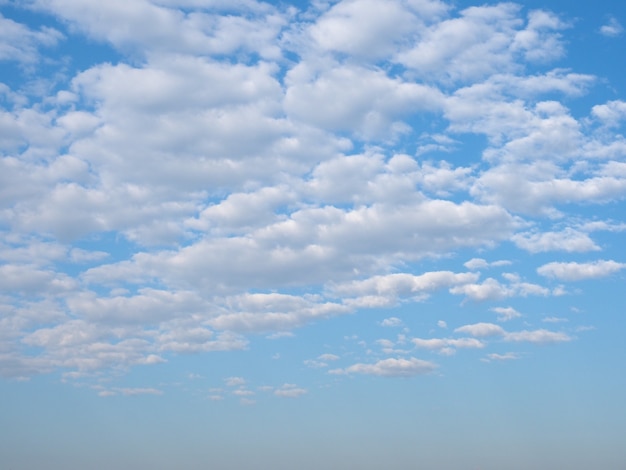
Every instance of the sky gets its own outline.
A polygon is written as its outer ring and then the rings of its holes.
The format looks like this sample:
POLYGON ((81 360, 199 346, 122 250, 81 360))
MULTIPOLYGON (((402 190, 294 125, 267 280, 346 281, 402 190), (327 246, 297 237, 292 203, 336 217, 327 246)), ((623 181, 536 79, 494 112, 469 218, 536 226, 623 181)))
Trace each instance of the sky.
POLYGON ((420 0, 259 1, 253 0, 0 0, 0 467, 4 469, 362 469, 624 469, 626 325, 626 137, 626 7, 621 0, 586 2, 531 0, 520 3, 420 0))

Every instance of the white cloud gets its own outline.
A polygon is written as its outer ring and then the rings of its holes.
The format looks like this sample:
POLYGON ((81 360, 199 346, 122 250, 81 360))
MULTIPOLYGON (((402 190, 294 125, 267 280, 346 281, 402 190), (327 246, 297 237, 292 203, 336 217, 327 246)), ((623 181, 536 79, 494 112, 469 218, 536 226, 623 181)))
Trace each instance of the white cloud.
POLYGON ((295 398, 299 397, 308 393, 307 389, 301 388, 294 384, 284 384, 279 388, 275 389, 273 393, 279 397, 291 398, 295 398))
POLYGON ((529 331, 528 330, 506 333, 505 337, 505 341, 512 342, 526 342, 538 344, 548 344, 572 341, 571 337, 565 333, 561 332, 555 332, 542 329, 529 331))
POLYGON ((605 277, 609 276, 625 268, 626 264, 616 262, 612 260, 599 260, 592 262, 585 263, 571 262, 567 263, 563 262, 554 262, 548 263, 538 268, 537 271, 540 275, 551 278, 567 281, 575 281, 605 277))
POLYGON ((39 48, 44 47, 52 47, 65 38, 63 34, 54 28, 43 26, 38 30, 32 30, 27 26, 0 15, 0 61, 7 60, 17 61, 26 64, 35 64, 40 58, 39 48))
POLYGON ((533 232, 516 234, 511 240, 519 247, 532 253, 546 252, 551 251, 579 252, 596 251, 601 249, 586 233, 578 231, 568 227, 564 230, 560 232, 545 232, 539 233, 533 232))
POLYGON ((601 34, 608 37, 618 37, 623 33, 624 29, 623 27, 617 19, 613 17, 611 17, 606 25, 601 26, 600 31, 601 34))
POLYGON ((288 75, 287 81, 290 85, 285 96, 285 107, 289 116, 305 123, 330 131, 348 131, 367 140, 383 139, 396 133, 402 133, 406 126, 402 124, 402 119, 418 112, 434 112, 443 108, 443 95, 438 89, 421 84, 407 82, 387 76, 384 72, 355 66, 334 66, 320 76, 316 76, 314 81, 300 82, 302 72, 297 68, 288 75), (319 106, 319 103, 333 103, 332 107, 319 106))
POLYGON ((427 374, 435 370, 437 366, 434 363, 410 357, 409 359, 399 358, 390 358, 382 360, 372 364, 358 363, 343 369, 334 369, 329 371, 330 374, 340 375, 347 374, 358 374, 373 375, 385 377, 408 377, 418 375, 427 374))
POLYGON ((455 333, 460 333, 467 334, 474 337, 483 337, 500 336, 506 334, 502 327, 491 323, 477 323, 475 324, 467 325, 454 329, 455 333))
POLYGON ((396 317, 390 317, 385 319, 381 322, 381 326, 386 327, 399 327, 403 325, 403 321, 396 317))
POLYGON ((447 355, 451 350, 467 348, 476 349, 484 348, 485 344, 481 341, 474 338, 461 338, 457 339, 447 338, 432 338, 430 339, 414 338, 410 340, 417 348, 431 350, 438 350, 439 352, 447 355))
POLYGON ((497 361, 504 361, 515 360, 520 358, 520 355, 516 353, 510 352, 502 354, 494 353, 492 353, 487 355, 485 360, 486 362, 497 361))
POLYGON ((473 258, 470 260, 463 264, 468 269, 473 270, 477 270, 484 269, 490 267, 494 267, 507 266, 511 264, 511 261, 505 260, 500 260, 491 262, 487 262, 487 261, 481 258, 473 258))
POLYGON ((518 311, 511 307, 495 307, 490 310, 495 311, 498 316, 498 321, 509 321, 522 316, 518 311))
POLYGON ((229 377, 224 379, 225 384, 230 387, 242 386, 246 384, 246 382, 244 378, 240 377, 229 377))
POLYGON ((446 11, 445 3, 438 1, 413 2, 390 0, 383 5, 375 0, 351 0, 337 3, 318 20, 310 29, 311 36, 320 48, 361 58, 376 59, 390 56, 397 50, 398 46, 405 42, 423 22, 435 19, 446 11))
POLYGON ((542 319, 542 322, 547 323, 559 323, 566 322, 570 321, 566 318, 556 317, 546 317, 542 319))
POLYGON ((350 296, 356 295, 364 299, 379 298, 381 304, 393 304, 398 298, 407 297, 416 297, 442 288, 477 281, 478 275, 471 273, 455 273, 446 271, 430 272, 419 275, 414 275, 406 273, 400 273, 374 277, 361 281, 352 281, 351 283, 341 284, 332 287, 332 291, 335 295, 350 296))
POLYGON ((307 367, 319 369, 320 368, 324 368, 328 367, 328 362, 336 361, 340 359, 340 357, 336 355, 328 353, 326 353, 319 356, 314 360, 305 360, 304 363, 307 367))
POLYGON ((546 296, 552 294, 549 289, 539 285, 520 281, 515 277, 508 279, 510 283, 506 284, 501 283, 493 278, 488 278, 481 283, 470 283, 450 288, 451 294, 464 295, 469 299, 476 301, 497 300, 518 296, 525 297, 532 295, 546 296))
POLYGON ((517 67, 517 56, 521 55, 530 61, 546 61, 563 55, 562 43, 557 32, 566 26, 552 14, 541 11, 530 11, 526 27, 520 28, 522 23, 518 17, 520 6, 509 3, 490 6, 477 6, 468 8, 460 12, 460 16, 436 23, 423 32, 419 42, 410 50, 401 52, 398 56, 399 62, 408 67, 417 75, 458 81, 477 80, 497 72, 514 71, 517 67))
POLYGON ((614 100, 601 105, 596 105, 592 107, 592 115, 601 121, 604 125, 612 127, 620 125, 620 121, 626 120, 626 102, 619 100, 614 100))

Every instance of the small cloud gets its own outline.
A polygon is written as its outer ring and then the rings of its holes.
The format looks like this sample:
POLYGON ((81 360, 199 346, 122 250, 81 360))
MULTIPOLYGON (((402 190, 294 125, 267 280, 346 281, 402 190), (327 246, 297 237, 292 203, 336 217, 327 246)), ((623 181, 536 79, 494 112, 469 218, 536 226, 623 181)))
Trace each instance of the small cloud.
POLYGON ((542 322, 547 323, 559 323, 566 322, 570 321, 566 318, 558 317, 546 317, 542 319, 542 322))
POLYGON ((507 333, 504 340, 511 342, 527 342, 537 344, 549 344, 572 341, 572 338, 565 333, 549 331, 544 329, 529 331, 526 330, 517 332, 507 333))
POLYGON ((231 377, 224 379, 225 384, 230 387, 241 386, 245 384, 247 382, 241 377, 231 377))
POLYGON ((445 321, 441 320, 440 319, 437 323, 437 325, 439 328, 446 329, 447 327, 447 323, 445 321))
POLYGON ((165 363, 167 362, 167 360, 159 356, 152 354, 151 354, 146 357, 138 361, 138 364, 151 365, 165 363))
POLYGON ((482 269, 488 267, 489 265, 486 260, 479 258, 474 258, 464 263, 464 265, 467 269, 474 270, 482 269))
POLYGON ((498 267, 512 265, 511 261, 505 260, 499 260, 492 262, 488 262, 481 258, 474 258, 463 264, 467 269, 474 270, 478 270, 487 268, 492 267, 498 267))
POLYGON ((501 326, 490 323, 475 323, 477 324, 466 325, 453 330, 457 333, 461 333, 468 334, 474 337, 483 337, 500 336, 505 334, 505 332, 501 326))
POLYGON ((225 398, 221 395, 211 395, 207 398, 212 401, 220 401, 224 399, 225 398))
POLYGON ((403 325, 403 321, 396 317, 385 318, 381 323, 381 326, 386 327, 398 327, 403 325))
POLYGON ((606 277, 617 272, 626 267, 626 264, 617 262, 610 260, 600 260, 593 262, 585 263, 569 262, 571 263, 554 262, 548 263, 538 268, 537 273, 545 277, 553 278, 566 281, 576 281, 606 277))
POLYGON ((519 354, 515 353, 509 352, 510 353, 500 354, 495 353, 489 354, 483 359, 483 362, 487 362, 498 361, 502 362, 503 361, 515 360, 520 358, 519 354))
POLYGON ((412 357, 408 359, 400 358, 391 358, 379 361, 373 364, 358 363, 346 368, 330 370, 329 373, 335 375, 360 374, 381 376, 382 377, 409 377, 429 373, 435 370, 437 365, 431 362, 418 359, 412 357))
POLYGON ((246 389, 237 389, 232 392, 233 395, 240 396, 240 397, 247 396, 251 396, 255 394, 254 392, 246 389))
POLYGON ((307 367, 314 368, 323 368, 328 367, 328 362, 338 360, 339 356, 332 354, 327 353, 319 356, 314 360, 305 360, 304 363, 307 367))
POLYGON ((297 398, 309 392, 305 388, 301 388, 294 384, 285 384, 274 391, 274 395, 280 397, 293 398, 297 398))
POLYGON ((601 34, 607 37, 618 37, 623 33, 624 29, 617 19, 611 16, 607 24, 603 25, 600 29, 601 34))
POLYGON ((575 331, 578 332, 583 332, 596 330, 596 327, 592 326, 578 326, 575 331))
POLYGON ((467 348, 472 349, 479 349, 485 346, 483 342, 474 338, 461 338, 457 339, 447 338, 432 338, 428 339, 418 338, 413 338, 412 341, 416 348, 424 349, 432 351, 436 351, 443 355, 451 355, 455 353, 455 349, 463 349, 467 348))
POLYGON ((266 335, 266 339, 274 340, 282 338, 288 338, 296 336, 291 332, 283 331, 282 331, 280 332, 273 333, 267 336, 266 335))
POLYGON ((303 362, 307 367, 317 369, 328 367, 328 365, 326 362, 315 360, 304 360, 303 362))
POLYGON ((523 315, 511 307, 495 307, 490 310, 495 311, 498 316, 497 320, 501 322, 508 321, 522 316, 523 315))

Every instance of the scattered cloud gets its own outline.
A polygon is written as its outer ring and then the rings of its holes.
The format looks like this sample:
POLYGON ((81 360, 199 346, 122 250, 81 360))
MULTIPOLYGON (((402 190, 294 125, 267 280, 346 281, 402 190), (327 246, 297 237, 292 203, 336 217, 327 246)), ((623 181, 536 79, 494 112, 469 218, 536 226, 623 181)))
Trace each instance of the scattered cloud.
POLYGON ((624 29, 623 27, 617 19, 611 16, 606 24, 602 25, 600 29, 600 33, 605 36, 610 37, 618 37, 623 33, 624 29))
POLYGON ((467 334, 474 337, 484 337, 499 336, 505 333, 501 326, 490 323, 476 323, 478 324, 467 325, 454 329, 455 333, 460 333, 467 334))
POLYGON ((399 327, 403 325, 403 321, 396 317, 385 318, 381 323, 381 326, 386 327, 399 327))
POLYGON ((526 330, 517 332, 507 333, 505 336, 505 340, 509 342, 527 342, 537 344, 550 344, 554 343, 567 342, 573 340, 570 336, 561 332, 555 332, 542 329, 530 331, 526 330))
POLYGON ((498 316, 498 321, 504 322, 505 321, 509 321, 522 316, 518 311, 511 307, 495 307, 490 310, 495 312, 498 316))
POLYGON ((285 384, 280 387, 274 390, 274 395, 279 397, 290 398, 295 398, 299 397, 308 393, 307 389, 301 388, 294 384, 285 384))
POLYGON ((509 352, 504 354, 492 353, 487 355, 483 360, 483 362, 500 362, 505 361, 516 360, 520 358, 520 355, 517 353, 509 352))
POLYGON ((372 364, 362 363, 354 364, 346 368, 329 370, 329 373, 335 375, 358 374, 373 375, 385 377, 408 377, 431 373, 437 368, 436 364, 411 357, 407 359, 401 358, 390 358, 382 360, 372 364))
POLYGON ((595 279, 609 276, 625 268, 626 264, 616 262, 612 260, 599 260, 592 262, 585 263, 571 262, 552 262, 539 267, 536 271, 541 275, 547 277, 565 281, 578 281, 588 279, 595 279))
MULTIPOLYGON (((29 18, 55 18, 55 28, 0 14, 0 58, 20 78, 0 85, 0 374, 11 378, 58 372, 68 382, 181 360, 189 354, 255 354, 262 341, 296 337, 293 330, 339 318, 352 322, 359 339, 340 351, 344 360, 358 351, 397 357, 332 369, 332 374, 416 375, 433 371, 436 365, 410 357, 410 346, 449 355, 462 348, 487 348, 491 341, 560 342, 571 337, 544 330, 510 332, 492 323, 465 324, 452 331, 469 337, 378 339, 364 335, 363 309, 388 309, 376 327, 413 328, 414 315, 400 315, 398 308, 414 302, 438 302, 442 296, 462 296, 461 309, 470 301, 505 301, 512 306, 491 308, 499 322, 518 320, 517 299, 565 295, 565 288, 541 283, 602 278, 617 273, 626 265, 617 261, 570 262, 578 254, 610 250, 600 237, 620 235, 625 226, 599 210, 626 198, 625 101, 598 101, 593 89, 606 79, 564 68, 568 29, 577 27, 554 13, 507 3, 456 8, 446 1, 358 0, 314 3, 305 10, 258 1, 212 2, 140 1, 122 8, 112 2, 28 2, 29 18), (95 43, 109 49, 116 60, 101 61, 95 53, 78 71, 71 68, 61 46, 69 37, 87 50, 95 43), (563 258, 540 266, 529 253, 563 258), (572 104, 583 97, 586 104, 575 112, 572 104), (518 274, 497 269, 514 265, 518 274)), ((228 390, 209 394, 216 399, 250 393, 242 376, 223 379, 228 390)), ((295 362, 325 370, 340 356, 308 354, 295 362)), ((299 341, 275 341, 263 357, 288 358, 299 341)), ((604 36, 618 37, 624 30, 615 16, 599 29, 604 36)), ((98 388, 103 397, 153 388, 98 388)), ((305 390, 288 384, 272 390, 287 397, 305 390)), ((446 330, 452 319, 439 319, 437 329, 446 330)))

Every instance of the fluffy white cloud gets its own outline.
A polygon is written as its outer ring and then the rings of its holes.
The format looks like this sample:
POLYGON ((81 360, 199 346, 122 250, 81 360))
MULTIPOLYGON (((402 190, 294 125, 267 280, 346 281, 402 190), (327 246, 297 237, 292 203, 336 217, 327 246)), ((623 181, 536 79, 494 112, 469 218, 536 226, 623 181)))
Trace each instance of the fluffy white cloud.
POLYGON ((331 287, 333 294, 345 297, 358 296, 355 300, 349 300, 350 304, 362 306, 375 305, 379 306, 393 304, 398 298, 407 297, 418 298, 438 289, 455 285, 473 282, 478 279, 478 275, 471 273, 442 272, 427 273, 420 275, 414 275, 402 273, 374 277, 366 280, 336 285, 331 287))
POLYGON ((384 327, 398 327, 403 325, 403 324, 402 320, 396 317, 385 318, 380 324, 384 327))
POLYGON ((329 371, 330 374, 340 375, 349 374, 358 374, 373 375, 385 377, 408 377, 425 374, 432 372, 437 368, 436 364, 412 357, 408 359, 400 358, 390 358, 382 360, 372 364, 362 363, 358 363, 342 369, 334 369, 329 371))
POLYGON ((40 58, 39 48, 55 46, 60 41, 64 39, 64 35, 57 30, 46 26, 41 27, 38 31, 30 29, 25 25, 4 17, 1 13, 0 16, 0 61, 9 60, 21 62, 27 64, 35 64, 40 58))
POLYGON ((586 263, 570 262, 554 262, 548 263, 538 268, 537 271, 540 275, 566 281, 575 281, 598 278, 609 276, 625 268, 626 264, 617 262, 612 260, 600 260, 586 263))
POLYGON ((502 327, 491 323, 475 323, 477 324, 466 325, 455 329, 454 331, 457 333, 461 333, 476 337, 483 337, 500 336, 506 333, 505 332, 502 327))
POLYGON ((565 333, 561 332, 555 332, 542 329, 529 331, 527 330, 516 332, 510 332, 505 335, 505 340, 511 342, 526 342, 538 344, 548 344, 572 341, 571 337, 565 333))
POLYGON ((452 349, 464 349, 462 348, 478 349, 482 348, 486 345, 481 341, 474 338, 460 338, 456 339, 452 338, 433 338, 429 339, 417 338, 413 338, 411 341, 416 347, 421 349, 436 350, 442 351, 445 355, 452 349))
POLYGON ((464 295, 468 298, 475 301, 498 300, 511 297, 520 296, 525 297, 531 295, 535 295, 546 296, 552 294, 548 288, 535 284, 520 281, 516 276, 507 279, 510 283, 504 284, 493 278, 488 278, 481 283, 470 283, 457 286, 450 288, 450 293, 464 295))
POLYGON ((445 80, 477 80, 496 72, 513 71, 518 67, 516 58, 520 55, 531 61, 543 61, 558 57, 564 52, 558 32, 566 25, 552 14, 542 11, 530 11, 525 27, 518 16, 520 7, 509 2, 496 5, 471 7, 461 11, 459 17, 447 19, 434 24, 421 34, 421 38, 414 47, 398 54, 398 60, 419 76, 434 77, 445 80))
POLYGON ((447 10, 447 5, 437 0, 418 1, 394 0, 382 4, 374 0, 349 0, 337 3, 320 17, 311 27, 309 33, 319 48, 366 59, 379 59, 393 55, 399 46, 407 43, 407 37, 414 35, 416 30, 423 29, 424 23, 435 20, 447 10))
POLYGON ((498 321, 509 321, 513 319, 518 318, 522 316, 518 311, 511 307, 495 307, 490 310, 495 311, 498 316, 498 321))
POLYGON ((273 391, 273 394, 279 397, 294 398, 299 397, 309 392, 305 389, 301 388, 294 384, 285 384, 280 387, 273 391))
POLYGON ((597 251, 601 248, 594 243, 587 233, 581 232, 568 227, 564 230, 560 232, 524 233, 517 234, 511 238, 517 246, 532 253, 556 251, 575 252, 597 251))
POLYGON ((520 358, 520 355, 516 353, 510 352, 502 354, 496 353, 494 353, 488 354, 485 359, 486 362, 497 361, 506 361, 515 360, 520 358))

